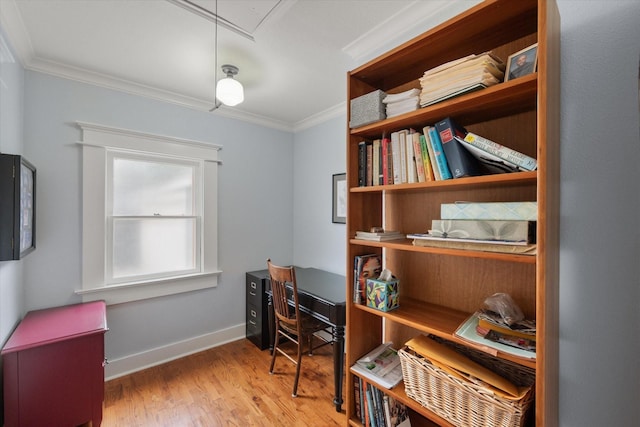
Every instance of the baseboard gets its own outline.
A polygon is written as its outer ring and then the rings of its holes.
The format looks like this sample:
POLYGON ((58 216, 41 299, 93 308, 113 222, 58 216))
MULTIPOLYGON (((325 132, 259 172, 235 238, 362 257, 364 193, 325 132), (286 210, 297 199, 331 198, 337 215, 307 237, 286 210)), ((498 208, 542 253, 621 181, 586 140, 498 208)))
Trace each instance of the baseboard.
POLYGON ((154 366, 159 365, 192 354, 225 344, 245 337, 246 327, 244 323, 226 329, 195 337, 189 339, 117 359, 108 359, 108 363, 105 367, 105 379, 106 381, 154 366))

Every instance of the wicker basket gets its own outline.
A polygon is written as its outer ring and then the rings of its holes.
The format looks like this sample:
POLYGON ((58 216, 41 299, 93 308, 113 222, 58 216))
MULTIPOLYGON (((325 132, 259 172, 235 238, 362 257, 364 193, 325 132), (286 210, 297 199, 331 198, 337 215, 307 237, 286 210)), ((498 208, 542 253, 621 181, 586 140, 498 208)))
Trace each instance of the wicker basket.
POLYGON ((527 411, 534 399, 535 370, 508 361, 498 359, 482 352, 431 336, 431 338, 452 348, 476 362, 508 379, 518 386, 529 388, 520 400, 510 400, 497 395, 481 385, 459 379, 450 375, 406 347, 399 351, 406 394, 423 406, 456 426, 491 427, 522 427, 526 420, 527 411))

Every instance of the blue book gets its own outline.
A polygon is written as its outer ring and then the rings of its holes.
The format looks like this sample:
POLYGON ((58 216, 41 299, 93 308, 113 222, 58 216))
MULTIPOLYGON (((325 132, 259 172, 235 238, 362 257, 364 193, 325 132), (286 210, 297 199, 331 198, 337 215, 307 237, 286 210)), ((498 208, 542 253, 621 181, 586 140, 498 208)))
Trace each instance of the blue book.
POLYGON ((368 383, 366 386, 366 391, 367 403, 369 415, 369 420, 371 427, 377 427, 373 400, 371 387, 368 383))
POLYGON ((452 179, 453 177, 449 168, 448 162, 439 136, 435 128, 431 126, 428 126, 423 129, 424 133, 428 138, 428 143, 430 143, 435 157, 434 166, 438 168, 442 180, 448 179, 452 179))

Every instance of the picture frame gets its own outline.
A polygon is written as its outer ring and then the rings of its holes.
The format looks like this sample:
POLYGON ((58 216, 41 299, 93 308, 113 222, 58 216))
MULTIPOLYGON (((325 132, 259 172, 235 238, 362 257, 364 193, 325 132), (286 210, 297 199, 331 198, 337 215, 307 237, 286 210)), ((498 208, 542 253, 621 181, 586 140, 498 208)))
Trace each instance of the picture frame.
POLYGON ((332 222, 346 224, 346 215, 347 193, 346 173, 332 174, 332 222))
POLYGON ((530 74, 536 71, 537 67, 538 51, 538 44, 536 43, 513 54, 508 57, 505 75, 505 81, 507 81, 530 74))

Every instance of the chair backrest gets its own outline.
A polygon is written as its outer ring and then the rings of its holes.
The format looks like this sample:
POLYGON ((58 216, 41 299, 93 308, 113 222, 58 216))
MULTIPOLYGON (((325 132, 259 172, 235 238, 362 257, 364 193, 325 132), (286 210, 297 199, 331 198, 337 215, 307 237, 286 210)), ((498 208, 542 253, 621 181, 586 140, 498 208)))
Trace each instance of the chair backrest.
POLYGON ((300 319, 299 312, 298 293, 294 266, 285 267, 274 265, 269 258, 267 262, 271 285, 272 295, 272 302, 275 314, 279 320, 285 323, 291 327, 297 328, 299 325, 298 319, 300 319), (294 305, 293 310, 289 305, 289 301, 286 283, 290 283, 292 288, 292 297, 294 305))

